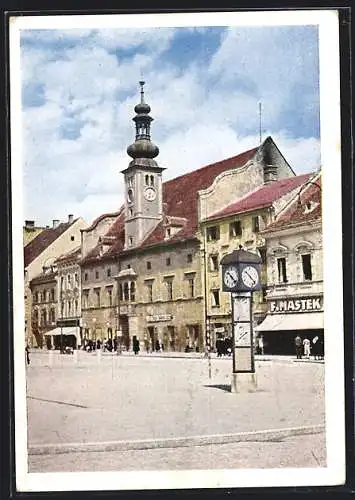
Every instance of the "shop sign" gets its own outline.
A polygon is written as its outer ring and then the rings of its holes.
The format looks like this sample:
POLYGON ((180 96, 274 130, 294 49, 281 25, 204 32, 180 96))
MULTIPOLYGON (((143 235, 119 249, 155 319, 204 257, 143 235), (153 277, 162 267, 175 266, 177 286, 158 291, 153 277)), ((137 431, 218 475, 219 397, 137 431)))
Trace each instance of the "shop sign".
POLYGON ((281 313, 285 312, 289 313, 296 312, 323 311, 323 299, 320 295, 319 297, 310 297, 294 299, 282 299, 274 300, 269 302, 269 309, 270 313, 281 313))
POLYGON ((214 329, 215 333, 224 333, 225 331, 225 327, 215 327, 214 329))
POLYGON ((146 321, 149 322, 156 322, 169 321, 173 319, 173 316, 170 314, 159 314, 155 315, 152 315, 146 316, 146 321))

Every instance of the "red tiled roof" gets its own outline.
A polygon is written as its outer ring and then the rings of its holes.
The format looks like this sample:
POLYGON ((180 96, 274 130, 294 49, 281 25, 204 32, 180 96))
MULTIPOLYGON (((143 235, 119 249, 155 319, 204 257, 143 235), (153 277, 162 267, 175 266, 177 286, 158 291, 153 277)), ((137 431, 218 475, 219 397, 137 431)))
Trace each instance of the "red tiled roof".
POLYGON ((207 220, 215 220, 239 213, 243 213, 271 206, 273 202, 280 198, 305 182, 314 174, 304 174, 298 176, 282 179, 271 183, 262 187, 240 199, 232 203, 223 209, 211 215, 207 220))
POLYGON ((27 244, 24 248, 24 262, 25 268, 32 262, 51 244, 69 228, 77 219, 71 223, 60 223, 57 227, 53 228, 46 228, 27 244))
MULTIPOLYGON (((198 200, 198 191, 208 188, 220 173, 245 165, 254 155, 259 148, 254 148, 235 156, 206 166, 163 183, 163 202, 164 214, 169 217, 172 225, 178 222, 183 227, 169 239, 165 239, 165 221, 161 221, 142 243, 138 248, 142 249, 156 244, 167 245, 189 239, 194 239, 198 224, 197 204, 198 200)), ((101 258, 113 258, 123 251, 124 247, 124 211, 122 206, 118 216, 105 236, 115 236, 116 238, 110 249, 101 258)), ((101 244, 99 244, 82 259, 81 264, 95 262, 100 258, 101 244)), ((87 231, 94 227, 102 218, 115 214, 107 214, 97 218, 87 231)))
POLYGON ((267 233, 280 230, 291 227, 318 221, 320 220, 322 215, 321 202, 321 178, 319 174, 316 177, 310 180, 308 184, 306 182, 304 187, 293 199, 287 207, 281 212, 276 221, 269 225, 262 233, 267 233))

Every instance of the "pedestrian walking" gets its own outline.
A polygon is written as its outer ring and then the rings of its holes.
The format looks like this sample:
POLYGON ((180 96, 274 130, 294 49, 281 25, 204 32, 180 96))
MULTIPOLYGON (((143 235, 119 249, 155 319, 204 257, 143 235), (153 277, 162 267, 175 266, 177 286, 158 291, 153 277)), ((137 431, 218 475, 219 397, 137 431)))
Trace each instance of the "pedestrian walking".
POLYGON ((307 337, 303 339, 304 356, 308 359, 310 359, 311 344, 309 339, 307 337))
POLYGON ((29 347, 27 344, 25 348, 25 352, 26 362, 28 366, 30 363, 30 358, 29 351, 30 353, 29 347))
POLYGON ((133 339, 133 350, 135 355, 137 355, 140 349, 139 341, 135 336, 133 339))
POLYGON ((297 335, 294 340, 295 347, 296 353, 296 358, 298 359, 302 359, 302 340, 300 336, 298 335, 297 335))

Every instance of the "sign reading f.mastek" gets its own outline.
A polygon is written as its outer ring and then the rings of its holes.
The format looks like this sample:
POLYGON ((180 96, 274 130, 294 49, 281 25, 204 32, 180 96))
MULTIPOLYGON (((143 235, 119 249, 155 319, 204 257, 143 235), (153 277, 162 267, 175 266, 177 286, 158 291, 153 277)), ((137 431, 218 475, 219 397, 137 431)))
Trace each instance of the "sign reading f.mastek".
POLYGON ((318 296, 316 297, 308 297, 293 299, 283 299, 273 300, 269 302, 269 309, 270 313, 281 313, 288 312, 286 313, 299 312, 308 312, 312 311, 314 312, 323 310, 323 296, 318 296))

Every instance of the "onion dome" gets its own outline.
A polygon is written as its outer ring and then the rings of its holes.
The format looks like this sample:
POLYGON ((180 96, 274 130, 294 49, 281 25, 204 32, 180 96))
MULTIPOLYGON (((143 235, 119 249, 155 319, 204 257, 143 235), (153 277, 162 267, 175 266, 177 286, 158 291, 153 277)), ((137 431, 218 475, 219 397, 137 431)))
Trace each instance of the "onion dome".
POLYGON ((136 126, 136 135, 135 142, 128 147, 127 150, 128 155, 134 159, 141 158, 154 159, 159 153, 159 148, 150 141, 150 125, 153 119, 149 114, 151 109, 144 99, 144 81, 140 81, 139 83, 141 87, 141 102, 134 107, 136 115, 133 119, 136 126))

